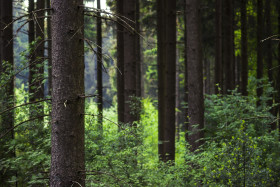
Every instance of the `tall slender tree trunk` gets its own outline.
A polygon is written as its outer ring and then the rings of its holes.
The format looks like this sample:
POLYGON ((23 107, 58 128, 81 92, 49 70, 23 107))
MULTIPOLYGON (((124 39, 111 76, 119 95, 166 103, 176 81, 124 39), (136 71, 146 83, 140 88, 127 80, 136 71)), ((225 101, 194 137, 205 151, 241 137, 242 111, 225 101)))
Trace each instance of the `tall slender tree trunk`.
POLYGON ((234 55, 233 26, 233 1, 231 0, 225 0, 224 3, 224 29, 224 39, 223 43, 224 47, 224 73, 225 80, 224 85, 225 83, 225 88, 224 93, 228 93, 228 90, 233 90, 234 88, 234 55))
POLYGON ((34 70, 36 66, 35 60, 35 56, 36 56, 34 52, 35 48, 36 47, 31 44, 35 41, 35 31, 34 20, 34 16, 33 12, 35 7, 34 0, 29 0, 29 5, 28 9, 29 15, 29 19, 30 19, 28 27, 28 36, 30 52, 29 57, 29 92, 30 100, 33 101, 34 101, 33 97, 34 91, 33 78, 34 80, 34 70))
POLYGON ((247 96, 248 94, 247 88, 248 82, 248 48, 247 29, 247 0, 242 0, 241 3, 241 68, 242 66, 241 73, 241 91, 242 95, 247 96))
MULTIPOLYGON (((264 28, 263 19, 263 0, 257 0, 257 79, 262 79, 263 77, 263 45, 261 41, 263 38, 263 26, 264 28)), ((261 103, 260 98, 261 97, 263 93, 263 89, 261 83, 258 83, 257 88, 257 106, 260 106, 261 103)))
MULTIPOLYGON (((118 19, 117 30, 117 90, 118 110, 118 121, 122 123, 124 122, 124 77, 124 47, 123 34, 124 30, 123 23, 121 19, 118 19)), ((117 12, 119 15, 123 15, 123 0, 117 0, 117 12)))
POLYGON ((157 23, 158 57, 158 95, 159 127, 158 131, 159 135, 159 155, 161 160, 166 161, 175 159, 175 93, 176 59, 176 4, 174 1, 164 0, 157 0, 157 23))
MULTIPOLYGON (((264 42, 266 42, 265 51, 265 57, 267 65, 267 69, 268 79, 272 86, 274 86, 273 80, 273 76, 272 57, 272 43, 271 39, 269 39, 264 42)), ((265 3, 265 32, 266 38, 271 36, 272 35, 271 20, 271 0, 266 0, 265 3)), ((268 106, 272 106, 273 104, 273 93, 269 93, 269 97, 271 97, 267 102, 268 106)), ((276 130, 277 128, 277 123, 275 122, 271 124, 271 130, 276 130)), ((272 107, 270 111, 273 115, 275 109, 273 108, 272 107)))
MULTIPOLYGON (((124 107, 124 122, 127 123, 132 123, 138 119, 136 108, 133 108, 133 104, 135 104, 136 100, 135 101, 136 93, 136 82, 137 78, 136 65, 137 61, 136 44, 136 33, 131 31, 132 30, 125 28, 123 34, 124 46, 124 100, 125 98, 124 107)), ((133 29, 136 29, 135 24, 136 4, 136 0, 123 0, 123 16, 130 20, 132 20, 127 22, 133 29), (130 22, 133 21, 134 23, 130 22)))
POLYGON ((215 25, 216 39, 215 37, 216 42, 215 49, 215 93, 218 94, 219 92, 219 88, 222 88, 223 84, 223 68, 222 64, 223 60, 222 42, 222 0, 216 0, 216 11, 215 15, 216 19, 215 25))
MULTIPOLYGON (((37 42, 36 46, 33 46, 33 47, 35 51, 31 51, 31 56, 30 58, 31 60, 29 68, 30 68, 29 77, 29 89, 30 97, 28 101, 33 102, 37 100, 42 100, 44 97, 44 86, 43 82, 44 74, 44 31, 45 1, 43 0, 37 0, 36 5, 36 10, 40 10, 35 13, 31 14, 33 21, 30 23, 29 28, 31 33, 29 33, 29 37, 30 42, 34 41, 34 34, 38 42, 37 42), (32 32, 34 32, 34 20, 36 20, 35 29, 35 33, 32 32)), ((41 102, 37 108, 31 107, 30 111, 31 109, 30 115, 41 116, 42 116, 44 112, 43 105, 41 102)), ((34 1, 29 2, 31 6, 30 11, 31 12, 34 7, 34 1)), ((40 121, 43 121, 43 117, 41 117, 37 119, 40 121)), ((40 124, 39 129, 43 128, 40 124)))
MULTIPOLYGON (((52 85, 52 69, 51 71, 52 67, 52 57, 51 59, 52 55, 51 48, 52 44, 51 35, 51 20, 50 15, 51 17, 51 12, 52 11, 48 10, 48 15, 49 17, 47 19, 47 28, 48 44, 48 93, 51 97, 52 85)), ((47 7, 48 9, 51 8, 51 4, 50 0, 47 0, 47 7)))
MULTIPOLYGON (((97 91, 98 95, 97 99, 98 111, 98 124, 100 133, 102 134, 103 129, 102 125, 103 117, 103 93, 102 68, 102 26, 101 15, 99 11, 97 14, 97 91)), ((100 0, 97 0, 97 9, 101 10, 100 1, 100 0)))
POLYGON ((80 97, 84 95, 84 56, 83 27, 84 23, 83 14, 83 0, 70 1, 68 0, 51 0, 53 11, 51 24, 52 30, 52 60, 53 64, 52 71, 52 80, 53 84, 52 97, 52 122, 51 145, 51 162, 50 185, 51 187, 62 186, 85 186, 85 176, 84 172, 85 168, 84 133, 84 97, 80 97))
POLYGON ((176 51, 176 83, 175 90, 176 94, 175 101, 176 104, 175 105, 176 110, 175 111, 175 118, 176 134, 176 139, 179 140, 180 136, 180 110, 179 112, 180 104, 180 79, 179 74, 180 76, 180 71, 179 66, 180 66, 179 62, 180 56, 179 52, 179 48, 177 46, 176 51))
MULTIPOLYGON (((280 103, 280 80, 279 82, 280 78, 280 67, 279 69, 280 65, 280 45, 278 45, 278 66, 276 86, 276 90, 277 92, 275 101, 276 103, 280 103)), ((278 14, 278 34, 280 37, 280 4, 278 1, 278 8, 277 6, 278 14)), ((275 116, 279 115, 278 116, 279 118, 280 114, 280 105, 278 105, 275 110, 275 116)), ((278 126, 279 124, 278 128, 280 128, 280 124, 278 120, 278 126)))
MULTIPOLYGON (((13 24, 12 24, 6 28, 5 27, 13 21, 13 2, 9 1, 1 0, 0 3, 1 10, 0 14, 1 18, 1 30, 4 29, 1 33, 1 75, 5 81, 5 76, 10 78, 9 79, 2 88, 3 92, 1 96, 1 107, 4 109, 10 108, 14 106, 14 76, 9 77, 9 72, 13 71, 14 64, 13 49, 13 24)), ((8 149, 5 145, 13 139, 14 139, 14 132, 13 130, 6 136, 0 140, 0 159, 7 158, 15 157, 15 152, 8 149)), ((14 124, 14 114, 13 110, 6 113, 1 116, 0 129, 0 133, 5 132, 13 128, 14 124)), ((9 177, 15 175, 14 171, 10 168, 1 168, 0 173, 0 177, 1 185, 8 186, 11 184, 6 182, 8 182, 9 177)))
MULTIPOLYGON (((184 18, 185 29, 184 32, 184 40, 185 38, 184 45, 184 66, 185 64, 184 73, 184 100, 185 104, 184 115, 184 124, 182 130, 185 132, 187 131, 189 123, 188 106, 187 108, 188 102, 188 56, 187 51, 188 53, 187 46, 187 29, 188 31, 187 24, 187 15, 185 12, 184 18)), ((188 133, 185 133, 185 139, 187 142, 188 140, 188 133)), ((184 6, 184 11, 186 12, 187 11, 186 8, 186 0, 184 6)))
POLYGON ((139 98, 143 97, 142 96, 142 90, 141 92, 142 86, 142 69, 141 52, 141 43, 140 36, 141 32, 140 25, 140 0, 136 0, 136 31, 137 33, 135 37, 136 37, 136 77, 136 96, 139 98))
POLYGON ((200 23, 200 0, 186 0, 187 28, 187 50, 188 72, 188 90, 189 88, 188 97, 188 104, 189 122, 189 126, 188 131, 192 133, 188 135, 189 142, 191 146, 191 151, 195 151, 204 142, 200 139, 204 136, 203 128, 204 124, 204 110, 203 87, 203 75, 202 52, 201 36, 200 23))

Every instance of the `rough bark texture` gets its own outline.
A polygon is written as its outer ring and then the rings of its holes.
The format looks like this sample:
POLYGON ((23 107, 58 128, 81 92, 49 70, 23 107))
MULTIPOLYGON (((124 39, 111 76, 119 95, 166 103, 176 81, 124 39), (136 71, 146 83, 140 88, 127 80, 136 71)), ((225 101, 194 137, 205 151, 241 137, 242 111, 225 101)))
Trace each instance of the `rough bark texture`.
POLYGON ((247 88, 248 82, 248 50, 247 27, 247 0, 242 0, 241 3, 241 68, 242 66, 241 73, 241 91, 242 95, 247 96, 248 94, 247 88))
MULTIPOLYGON (((99 11, 97 14, 97 39, 97 62, 97 91, 98 95, 97 99, 98 109, 98 124, 100 132, 101 133, 102 133, 102 129, 103 111, 103 90, 102 71, 102 31, 102 26, 101 15, 99 11)), ((100 9, 100 0, 97 0, 97 8, 100 9)))
POLYGON ((188 97, 188 104, 189 122, 189 126, 188 130, 191 134, 190 133, 188 137, 191 147, 191 151, 195 151, 203 142, 202 142, 201 138, 203 138, 204 134, 202 130, 204 125, 204 112, 203 89, 203 75, 202 54, 200 22, 200 0, 186 0, 187 28, 187 50, 188 72, 188 90, 189 88, 188 97))
MULTIPOLYGON (((52 69, 51 71, 52 67, 52 60, 51 56, 52 56, 51 48, 52 44, 51 37, 51 18, 49 18, 51 17, 47 18, 47 28, 48 44, 48 92, 50 93, 48 93, 51 97, 52 85, 52 69)), ((50 0, 47 0, 47 8, 50 8, 51 7, 50 0)), ((51 15, 51 11, 49 9, 48 14, 49 17, 51 15)))
POLYGON ((52 114, 51 151, 51 163, 50 186, 54 187, 85 186, 85 177, 84 173, 85 167, 84 136, 84 98, 79 96, 84 95, 84 53, 83 30, 83 0, 77 0, 73 1, 65 0, 53 0, 52 3, 53 12, 51 24, 52 28, 52 63, 53 61, 52 76, 53 87, 52 96, 52 114))
MULTIPOLYGON (((263 26, 264 28, 263 19, 263 0, 257 0, 257 79, 262 79, 263 77, 263 45, 261 41, 263 38, 263 26)), ((262 96, 263 92, 263 88, 260 86, 263 86, 259 83, 257 86, 257 106, 260 106, 261 102, 260 101, 260 97, 262 96)))
POLYGON ((157 20, 158 54, 158 95, 159 127, 159 154, 160 158, 164 161, 173 160, 175 159, 175 95, 176 69, 176 5, 173 1, 165 0, 157 0, 157 20))
MULTIPOLYGON (((6 74, 13 70, 14 63, 13 54, 13 24, 12 24, 1 32, 1 76, 10 76, 6 74), (5 61, 5 64, 2 62, 5 61)), ((12 75, 9 80, 5 84, 2 88, 1 99, 1 107, 3 110, 14 106, 14 78, 12 75)), ((0 0, 1 13, 0 11, 1 17, 1 29, 3 29, 6 25, 11 23, 13 19, 13 6, 12 1, 0 0)), ((12 132, 0 140, 0 158, 10 158, 15 156, 15 152, 10 150, 7 147, 1 146, 10 141, 14 138, 14 131, 10 131, 12 132)), ((14 113, 15 112, 11 111, 6 113, 1 116, 0 127, 0 133, 5 132, 13 127, 14 123, 14 113)), ((10 168, 2 168, 0 171, 0 185, 7 186, 11 185, 10 183, 6 183, 11 176, 15 175, 14 171, 10 168)))
MULTIPOLYGON (((122 123, 124 122, 124 48, 123 35, 124 29, 122 25, 123 24, 121 20, 119 18, 117 26, 117 71, 117 90, 118 110, 118 121, 122 123)), ((117 0, 117 12, 119 15, 123 15, 123 0, 117 0)))

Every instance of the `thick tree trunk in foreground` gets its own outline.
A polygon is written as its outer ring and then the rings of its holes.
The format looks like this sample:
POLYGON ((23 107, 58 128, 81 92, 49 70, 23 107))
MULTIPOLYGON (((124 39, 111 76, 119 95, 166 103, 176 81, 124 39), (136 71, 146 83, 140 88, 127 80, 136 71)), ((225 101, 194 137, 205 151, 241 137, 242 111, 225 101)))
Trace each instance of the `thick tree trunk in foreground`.
POLYGON ((203 142, 199 139, 203 138, 204 134, 202 130, 204 125, 204 110, 203 87, 203 73, 202 54, 200 22, 200 0, 186 0, 187 28, 187 50, 188 72, 188 103, 189 125, 188 130, 191 134, 188 135, 188 139, 191 146, 191 151, 196 151, 203 142))
POLYGON ((164 0, 157 0, 157 23, 158 51, 158 94, 159 126, 159 155, 162 161, 175 160, 175 98, 176 66, 176 4, 174 1, 164 0))
MULTIPOLYGON (((1 32, 1 76, 9 76, 8 72, 13 71, 14 62, 13 55, 13 24, 12 24, 1 32)), ((1 89, 3 91, 1 97, 1 105, 2 110, 13 107, 14 105, 14 78, 12 75, 10 78, 1 89)), ((11 1, 1 0, 0 3, 1 10, 0 14, 1 18, 1 29, 3 29, 6 25, 11 23, 13 19, 13 2, 11 1)), ((8 147, 3 147, 6 143, 14 139, 14 130, 6 136, 0 140, 0 158, 10 158, 15 156, 15 151, 9 151, 8 147)), ((0 133, 5 132, 13 128, 14 124, 14 111, 9 112, 5 113, 1 116, 0 127, 0 133)), ((0 171, 0 185, 7 186, 11 185, 11 183, 6 183, 11 176, 15 175, 14 171, 10 168, 2 168, 0 171)))
POLYGON ((85 167, 84 136, 84 98, 79 96, 84 95, 84 58, 83 25, 83 0, 70 1, 68 0, 51 0, 53 10, 52 21, 52 60, 53 64, 52 71, 52 80, 53 84, 52 99, 52 114, 51 153, 51 165, 50 186, 54 187, 61 186, 71 186, 76 187, 81 186, 85 186, 85 177, 84 173, 85 167))
MULTIPOLYGON (((263 0, 257 0, 257 79, 262 79, 263 77, 263 45, 261 41, 262 39, 263 41, 263 26, 264 28, 263 19, 263 0)), ((260 97, 262 96, 263 92, 263 88, 260 86, 263 86, 259 83, 257 86, 257 106, 260 106, 261 102, 260 101, 260 97)))
POLYGON ((241 73, 241 91, 242 95, 247 96, 248 94, 247 90, 248 80, 248 57, 247 32, 247 0, 242 0, 241 3, 241 68, 242 66, 241 73))
MULTIPOLYGON (((101 15, 99 11, 97 14, 98 18, 97 16, 97 54, 97 90, 98 98, 97 96, 98 114, 98 122, 100 133, 102 133, 103 110, 103 90, 102 71, 102 31, 102 26, 101 15)), ((101 9, 100 4, 100 0, 97 0, 97 9, 101 9)))

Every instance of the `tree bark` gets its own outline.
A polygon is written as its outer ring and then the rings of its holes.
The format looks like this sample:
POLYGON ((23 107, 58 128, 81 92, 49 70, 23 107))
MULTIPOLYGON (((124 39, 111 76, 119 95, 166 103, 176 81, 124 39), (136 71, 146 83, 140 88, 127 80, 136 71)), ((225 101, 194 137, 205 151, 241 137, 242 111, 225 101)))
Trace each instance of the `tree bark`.
MULTIPOLYGON (((188 109, 187 104, 188 106, 188 65, 187 42, 187 22, 187 15, 185 12, 184 19, 185 28, 184 33, 184 40, 185 38, 184 45, 184 66, 185 64, 184 73, 184 104, 185 102, 184 119, 185 117, 184 124, 182 130, 185 132, 187 132, 189 124, 189 120, 188 109)), ((185 140, 188 141, 188 133, 185 133, 185 140)), ((185 0, 184 10, 186 13, 186 2, 185 0)))
POLYGON ((234 50, 233 31, 233 1, 231 0, 228 0, 224 1, 224 27, 224 42, 223 40, 224 48, 224 70, 225 76, 224 74, 225 80, 224 82, 225 86, 224 93, 228 93, 229 90, 233 90, 235 86, 234 85, 234 50))
MULTIPOLYGON (((264 28, 263 19, 263 0, 258 0, 257 3, 257 79, 259 80, 263 78, 263 46, 261 41, 263 38, 263 26, 264 28)), ((260 97, 261 97, 263 93, 263 89, 261 83, 258 83, 257 86, 257 106, 260 106, 261 104, 260 97)))
MULTIPOLYGON (((117 91, 118 111, 118 121, 121 123, 125 122, 124 121, 124 50, 123 31, 124 33, 123 23, 121 19, 118 19, 117 30, 117 91)), ((123 0, 117 0, 117 11, 118 15, 123 15, 123 0)))
POLYGON ((222 61, 223 63, 222 57, 223 59, 222 53, 223 55, 222 46, 222 0, 216 0, 216 11, 215 15, 216 19, 215 25, 216 35, 215 41, 216 39, 215 52, 215 93, 218 94, 219 92, 219 88, 222 88, 223 84, 223 70, 222 61))
POLYGON ((84 98, 79 96, 84 95, 84 44, 83 39, 84 35, 83 30, 84 21, 83 16, 83 0, 70 1, 68 0, 54 0, 51 1, 53 12, 51 24, 52 30, 52 60, 53 64, 52 71, 52 80, 53 84, 52 99, 52 111, 51 154, 51 162, 50 185, 51 187, 62 186, 85 186, 85 177, 84 173, 85 167, 84 136, 84 98))
POLYGON ((176 69, 176 3, 168 0, 157 0, 157 20, 158 54, 158 97, 159 127, 158 131, 159 135, 159 155, 161 160, 166 161, 175 159, 175 95, 176 69))
MULTIPOLYGON (((131 29, 126 28, 123 33, 124 47, 124 100, 125 98, 124 107, 124 122, 132 124, 133 122, 137 121, 138 118, 137 113, 137 108, 133 107, 136 101, 135 96, 136 98, 136 82, 137 78, 136 65, 137 61, 136 44, 136 35, 135 30, 131 32, 131 29)), ((131 28, 136 29, 135 24, 136 4, 136 0, 123 0, 123 16, 132 21, 128 21, 127 24, 129 24, 131 28), (133 21, 134 23, 130 22, 133 21)))
MULTIPOLYGON (((14 106, 14 76, 10 76, 8 73, 12 71, 14 67, 13 44, 13 24, 12 24, 1 32, 1 74, 5 81, 5 77, 9 77, 9 79, 2 88, 3 92, 1 94, 1 104, 2 104, 1 108, 5 109, 10 108, 14 106)), ((1 30, 5 28, 6 25, 12 23, 13 19, 13 1, 0 0, 1 13, 0 11, 1 17, 1 30)), ((7 143, 14 139, 14 130, 6 136, 0 140, 0 159, 5 158, 4 159, 8 158, 15 157, 15 151, 9 151, 9 149, 2 145, 7 145, 7 143)), ((14 112, 10 111, 1 116, 0 132, 7 132, 8 130, 13 128, 14 124, 14 112)), ((10 183, 6 183, 11 176, 16 175, 11 168, 2 168, 0 171, 0 180, 2 185, 10 185, 10 183)))
POLYGON ((242 95, 247 96, 248 94, 247 88, 248 82, 248 48, 247 29, 247 0, 242 0, 241 3, 241 68, 242 66, 241 73, 241 91, 242 95))
POLYGON ((188 97, 188 103, 189 123, 188 131, 192 134, 188 135, 189 142, 191 146, 191 151, 195 151, 204 142, 200 139, 204 136, 203 128, 204 124, 204 110, 203 87, 203 73, 202 54, 200 22, 200 0, 187 0, 186 2, 187 26, 188 30, 187 31, 187 50, 188 72, 188 90, 189 88, 188 97))
MULTIPOLYGON (((280 80, 279 82, 280 78, 280 68, 278 68, 277 75, 276 88, 277 86, 276 91, 277 89, 276 103, 280 103, 280 80)), ((278 8, 277 6, 278 12, 278 34, 280 37, 280 4, 278 1, 278 8)), ((280 67, 280 45, 278 45, 278 67, 280 67)), ((280 114, 280 105, 278 105, 275 111, 276 115, 274 116, 277 116, 277 114, 279 118, 280 114)), ((280 128, 280 123, 278 123, 278 128, 280 128)))
MULTIPOLYGON (((52 60, 51 56, 52 56, 51 48, 52 44, 51 35, 51 18, 49 18, 51 17, 47 18, 47 28, 48 44, 48 92, 49 96, 51 96, 52 88, 52 60)), ((51 6, 50 0, 47 0, 47 8, 50 8, 51 6)), ((48 10, 48 16, 51 16, 51 12, 52 11, 48 10)))
POLYGON ((141 92, 142 86, 142 69, 141 52, 141 45, 140 36, 141 32, 140 27, 140 4, 139 0, 136 0, 136 31, 137 33, 135 37, 136 37, 136 91, 136 96, 139 98, 143 97, 142 96, 142 90, 141 92))
MULTIPOLYGON (((102 128, 103 114, 103 91, 102 68, 102 45, 102 26, 101 15, 99 11, 97 14, 97 54, 97 92, 98 96, 97 100, 98 110, 98 128, 101 134, 99 135, 102 135, 103 127, 102 128)), ((100 0, 97 0, 97 9, 101 9, 100 4, 100 0)))

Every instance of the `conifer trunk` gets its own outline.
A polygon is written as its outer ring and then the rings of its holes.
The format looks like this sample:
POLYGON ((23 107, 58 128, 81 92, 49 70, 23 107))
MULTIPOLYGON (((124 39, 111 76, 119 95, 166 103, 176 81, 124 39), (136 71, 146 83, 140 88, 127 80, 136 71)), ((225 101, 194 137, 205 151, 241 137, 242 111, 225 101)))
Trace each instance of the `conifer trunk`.
POLYGON ((175 159, 175 95, 176 73, 176 4, 174 1, 164 0, 157 0, 157 20, 158 54, 158 95, 159 127, 159 154, 160 158, 164 161, 173 160, 175 159))
MULTIPOLYGON (((97 50, 97 91, 98 95, 97 99, 98 111, 98 124, 100 132, 101 134, 103 130, 102 124, 103 118, 103 88, 102 69, 102 26, 101 15, 99 11, 97 14, 97 47, 98 45, 97 50)), ((101 9, 100 4, 100 0, 97 0, 97 9, 101 9)))
POLYGON ((200 139, 204 137, 203 127, 204 125, 204 110, 203 87, 203 75, 202 52, 201 36, 200 23, 200 0, 186 0, 187 28, 187 50, 188 72, 188 103, 189 125, 188 130, 191 134, 188 135, 188 139, 191 146, 191 151, 195 151, 204 142, 200 139))
POLYGON ((247 90, 248 80, 248 57, 247 32, 247 0, 242 0, 241 3, 241 68, 242 66, 241 73, 241 91, 242 95, 247 96, 248 94, 247 90))
MULTIPOLYGON (((257 0, 257 79, 262 79, 263 77, 263 45, 261 41, 263 38, 263 26, 264 28, 263 19, 263 0, 257 0)), ((260 106, 261 102, 260 101, 260 97, 262 96, 263 92, 263 88, 260 86, 262 86, 259 82, 257 85, 257 106, 260 106)))
POLYGON ((84 57, 83 26, 84 22, 83 15, 83 0, 70 1, 68 0, 53 0, 52 3, 53 12, 51 24, 52 30, 52 60, 53 64, 52 71, 52 80, 53 84, 52 99, 52 121, 51 144, 51 164, 50 187, 65 186, 85 186, 85 177, 84 173, 85 167, 84 136, 84 97, 80 97, 84 95, 84 57))

